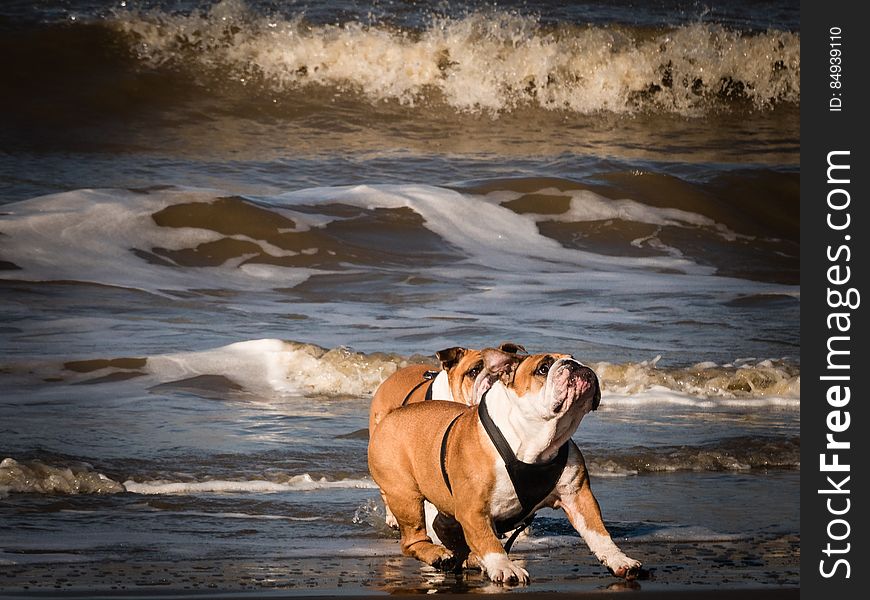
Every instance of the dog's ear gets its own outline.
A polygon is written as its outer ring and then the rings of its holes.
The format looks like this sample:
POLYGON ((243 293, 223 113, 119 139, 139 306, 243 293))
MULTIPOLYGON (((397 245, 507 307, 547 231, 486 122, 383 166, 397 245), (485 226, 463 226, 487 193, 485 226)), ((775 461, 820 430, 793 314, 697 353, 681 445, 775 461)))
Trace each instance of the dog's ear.
POLYGON ((482 351, 484 367, 485 372, 490 375, 507 383, 511 381, 515 372, 517 365, 522 361, 523 357, 519 357, 515 354, 506 352, 499 349, 487 348, 482 351))
POLYGON ((455 366, 458 362, 468 351, 467 349, 460 347, 452 347, 446 349, 437 351, 435 354, 440 363, 443 370, 448 370, 455 366))
POLYGON ((526 349, 522 345, 511 342, 504 342, 497 348, 500 350, 509 354, 526 353, 526 349))

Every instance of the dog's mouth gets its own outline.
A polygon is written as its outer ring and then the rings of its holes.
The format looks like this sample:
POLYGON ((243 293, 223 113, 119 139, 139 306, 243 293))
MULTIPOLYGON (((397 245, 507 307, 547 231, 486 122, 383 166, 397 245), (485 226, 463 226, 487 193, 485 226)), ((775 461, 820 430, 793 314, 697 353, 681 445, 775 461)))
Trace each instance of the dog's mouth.
POLYGON ((587 397, 594 398, 597 385, 597 378, 592 370, 576 361, 571 360, 565 362, 554 375, 554 397, 550 407, 554 414, 568 411, 577 401, 587 397))

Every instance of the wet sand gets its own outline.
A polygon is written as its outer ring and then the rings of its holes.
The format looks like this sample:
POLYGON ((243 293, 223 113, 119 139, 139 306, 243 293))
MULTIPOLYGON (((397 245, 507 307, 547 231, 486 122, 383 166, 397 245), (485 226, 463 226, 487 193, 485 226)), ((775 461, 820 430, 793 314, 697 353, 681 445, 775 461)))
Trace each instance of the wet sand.
POLYGON ((548 593, 592 595, 596 593, 626 590, 649 592, 648 597, 711 595, 718 598, 749 595, 770 598, 798 598, 800 549, 797 535, 751 540, 713 542, 669 542, 622 543, 626 552, 643 560, 650 576, 630 583, 615 579, 593 559, 580 540, 575 545, 544 549, 519 548, 511 556, 522 562, 533 577, 530 586, 507 587, 491 584, 476 570, 459 575, 439 572, 399 554, 397 541, 382 541, 365 557, 351 547, 345 556, 202 558, 156 560, 125 556, 94 562, 77 562, 74 554, 52 561, 51 555, 5 555, 0 574, 0 597, 84 596, 93 597, 179 596, 256 596, 365 595, 437 593, 487 593, 507 591, 526 594, 548 593))

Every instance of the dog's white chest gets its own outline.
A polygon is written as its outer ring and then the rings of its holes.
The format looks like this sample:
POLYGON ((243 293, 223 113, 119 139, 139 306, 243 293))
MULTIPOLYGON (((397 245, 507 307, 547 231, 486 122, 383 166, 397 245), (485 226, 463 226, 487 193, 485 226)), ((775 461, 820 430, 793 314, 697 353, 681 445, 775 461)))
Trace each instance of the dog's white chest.
POLYGON ((432 398, 436 400, 441 400, 454 401, 454 399, 450 388, 447 371, 441 370, 435 378, 432 384, 432 398))
POLYGON ((494 466, 495 472, 495 482, 493 489, 490 506, 492 518, 497 521, 518 515, 522 508, 511 480, 506 470, 504 461, 500 457, 496 457, 494 466))

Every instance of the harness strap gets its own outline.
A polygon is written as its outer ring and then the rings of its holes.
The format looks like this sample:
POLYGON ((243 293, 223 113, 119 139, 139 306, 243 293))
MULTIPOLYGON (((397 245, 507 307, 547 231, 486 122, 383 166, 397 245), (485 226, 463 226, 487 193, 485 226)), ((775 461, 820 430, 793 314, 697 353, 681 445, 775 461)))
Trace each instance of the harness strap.
POLYGON ((504 549, 506 553, 509 553, 512 546, 514 542, 521 532, 531 525, 536 515, 533 513, 526 518, 512 533, 507 540, 504 545, 504 549))
POLYGON ((423 380, 417 384, 407 393, 400 406, 406 406, 412 396, 419 388, 428 383, 430 385, 426 390, 424 400, 428 401, 432 399, 432 388, 434 383, 434 379, 438 373, 434 371, 428 370, 423 373, 423 380))
MULTIPOLYGON (((513 530, 504 545, 505 553, 509 552, 514 542, 522 531, 531 525, 535 517, 535 507, 552 492, 567 463, 568 451, 568 441, 561 446, 556 456, 550 462, 538 464, 529 464, 517 459, 504 436, 492 420, 485 405, 485 393, 478 404, 478 414, 484 428, 505 463, 508 474, 521 505, 521 512, 515 517, 494 523, 496 533, 503 534, 513 530)), ((463 413, 459 413, 449 423, 443 435, 440 450, 440 464, 443 480, 451 495, 453 493, 446 467, 446 458, 448 438, 453 426, 463 413)))
POLYGON ((531 464, 518 460, 506 439, 492 419, 486 406, 486 394, 484 394, 478 405, 478 414, 484 428, 503 460, 513 487, 521 506, 521 512, 514 517, 495 523, 497 532, 504 533, 520 525, 533 516, 536 506, 549 495, 555 487, 567 463, 569 446, 568 441, 560 447, 555 457, 550 462, 531 464))
POLYGON ((452 496, 452 488, 446 468, 446 456, 448 437, 452 428, 458 419, 464 413, 459 413, 451 420, 444 433, 441 444, 440 453, 440 464, 443 480, 452 496))

